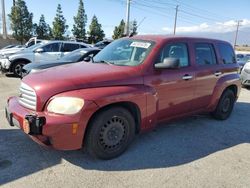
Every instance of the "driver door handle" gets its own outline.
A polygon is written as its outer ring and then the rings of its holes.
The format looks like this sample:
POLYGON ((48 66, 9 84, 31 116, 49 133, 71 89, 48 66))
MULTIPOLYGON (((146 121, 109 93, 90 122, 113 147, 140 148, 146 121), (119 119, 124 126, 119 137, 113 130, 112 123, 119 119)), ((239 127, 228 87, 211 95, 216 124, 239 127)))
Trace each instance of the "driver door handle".
POLYGON ((189 80, 193 78, 193 76, 186 74, 181 78, 184 80, 189 80))

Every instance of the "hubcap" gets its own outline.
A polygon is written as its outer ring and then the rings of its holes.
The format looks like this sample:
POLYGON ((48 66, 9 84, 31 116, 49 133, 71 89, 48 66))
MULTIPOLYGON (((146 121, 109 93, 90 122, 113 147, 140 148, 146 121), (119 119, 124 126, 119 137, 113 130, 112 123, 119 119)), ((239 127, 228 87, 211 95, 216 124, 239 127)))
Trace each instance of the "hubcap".
POLYGON ((15 66, 15 73, 19 76, 21 76, 22 72, 22 67, 25 65, 23 64, 19 64, 15 66))
POLYGON ((222 111, 225 113, 229 111, 231 102, 230 99, 231 98, 227 98, 223 101, 223 105, 221 106, 223 106, 222 111))
POLYGON ((108 150, 113 149, 118 147, 123 143, 127 130, 125 125, 126 123, 122 117, 118 117, 117 116, 113 117, 105 123, 101 129, 100 135, 99 138, 100 143, 103 148, 103 149, 108 150))

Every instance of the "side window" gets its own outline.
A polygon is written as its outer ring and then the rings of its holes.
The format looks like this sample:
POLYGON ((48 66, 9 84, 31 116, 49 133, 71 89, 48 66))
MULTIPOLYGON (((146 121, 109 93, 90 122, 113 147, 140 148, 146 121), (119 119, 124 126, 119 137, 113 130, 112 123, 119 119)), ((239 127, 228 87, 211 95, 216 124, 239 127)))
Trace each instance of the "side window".
POLYGON ((49 44, 43 47, 44 52, 59 52, 60 47, 60 43, 51 43, 53 44, 49 44))
POLYGON ((84 45, 80 45, 80 48, 86 48, 88 47, 84 45))
POLYGON ((169 57, 176 58, 180 60, 180 67, 185 67, 189 66, 189 59, 187 45, 184 43, 173 43, 175 44, 170 44, 166 45, 161 53, 160 57, 159 62, 163 62, 164 59, 169 57))
POLYGON ((204 43, 199 43, 195 44, 195 50, 196 60, 196 64, 201 65, 211 65, 216 64, 216 58, 214 49, 212 44, 204 43))
POLYGON ((79 44, 68 43, 64 43, 63 52, 69 52, 73 51, 77 49, 79 49, 79 44))
MULTIPOLYGON (((233 49, 230 45, 222 43, 221 43, 218 45, 219 49, 220 55, 224 64, 229 64, 236 63, 236 60, 235 55, 233 49)), ((241 55, 243 54, 238 54, 241 55)), ((239 58, 241 58, 240 56, 239 58)), ((238 56, 237 57, 238 59, 238 56)))

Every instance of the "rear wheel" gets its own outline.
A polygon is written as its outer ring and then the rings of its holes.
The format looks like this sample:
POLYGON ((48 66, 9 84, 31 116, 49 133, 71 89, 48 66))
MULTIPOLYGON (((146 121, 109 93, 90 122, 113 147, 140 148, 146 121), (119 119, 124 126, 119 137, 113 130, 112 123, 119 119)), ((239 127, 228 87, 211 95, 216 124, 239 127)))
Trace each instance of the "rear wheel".
POLYGON ((101 112, 95 116, 95 119, 91 122, 89 126, 90 126, 86 136, 86 144, 87 150, 89 154, 95 157, 103 159, 111 159, 116 157, 123 153, 126 149, 133 139, 135 134, 135 122, 133 117, 129 111, 123 108, 119 107, 114 107, 101 112))
POLYGON ((224 120, 228 118, 230 115, 233 109, 235 102, 236 98, 234 92, 231 90, 229 89, 224 92, 223 93, 216 108, 214 112, 212 112, 213 117, 220 120, 224 120))
POLYGON ((18 61, 20 62, 16 62, 13 67, 13 71, 14 75, 18 77, 22 77, 22 69, 25 64, 27 64, 27 63, 23 61, 18 61))

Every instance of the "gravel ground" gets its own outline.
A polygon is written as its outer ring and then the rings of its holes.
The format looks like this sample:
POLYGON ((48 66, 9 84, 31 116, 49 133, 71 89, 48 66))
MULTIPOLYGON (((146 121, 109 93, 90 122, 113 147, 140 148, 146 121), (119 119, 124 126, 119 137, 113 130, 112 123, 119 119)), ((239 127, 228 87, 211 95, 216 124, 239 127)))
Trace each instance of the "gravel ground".
POLYGON ((4 107, 9 96, 16 95, 20 80, 15 78, 0 76, 0 185, 2 187, 23 187, 27 188, 32 187, 75 187, 112 187, 116 188, 123 187, 183 187, 187 188, 202 187, 250 187, 250 143, 250 90, 242 89, 240 97, 234 109, 232 116, 226 121, 217 121, 206 115, 195 116, 163 125, 151 132, 137 136, 130 148, 121 157, 108 161, 94 160, 80 150, 64 152, 44 148, 35 143, 26 135, 16 128, 9 127, 4 115, 4 107))

